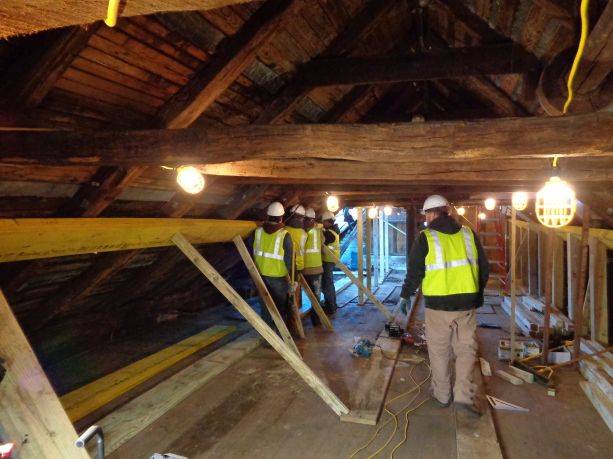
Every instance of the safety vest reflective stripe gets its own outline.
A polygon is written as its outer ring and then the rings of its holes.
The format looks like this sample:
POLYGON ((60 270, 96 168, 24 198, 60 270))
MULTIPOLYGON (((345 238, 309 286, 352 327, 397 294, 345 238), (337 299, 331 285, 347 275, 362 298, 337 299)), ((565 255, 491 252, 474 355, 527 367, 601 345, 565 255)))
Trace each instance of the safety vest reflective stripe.
POLYGON ((254 249, 254 255, 279 260, 284 260, 284 255, 279 252, 286 231, 281 231, 277 234, 274 247, 273 252, 265 252, 261 250, 261 236, 263 232, 263 228, 258 228, 256 231, 254 249))
POLYGON ((462 227, 463 238, 467 255, 466 259, 443 261, 443 255, 442 248, 438 232, 429 230, 428 231, 432 239, 434 251, 435 251, 436 263, 426 265, 424 270, 429 271, 471 265, 477 265, 478 261, 473 254, 473 244, 471 230, 466 227, 462 227))
POLYGON ((307 233, 307 247, 305 251, 304 264, 304 268, 314 268, 322 266, 321 245, 321 239, 320 232, 319 228, 311 228, 307 233))
POLYGON ((428 243, 428 251, 425 262, 425 276, 422 283, 422 290, 425 296, 443 296, 459 294, 476 293, 479 288, 479 273, 476 244, 472 231, 467 227, 462 227, 460 232, 453 234, 448 234, 429 229, 423 231, 428 243))
POLYGON ((321 251, 321 247, 319 243, 319 230, 318 230, 314 228, 307 233, 307 241, 309 241, 309 237, 311 242, 310 247, 306 248, 305 253, 316 253, 321 251))
MULTIPOLYGON (((331 243, 326 245, 336 256, 338 258, 340 258, 340 238, 339 234, 329 228, 329 231, 334 235, 335 241, 331 243)), ((334 259, 326 253, 322 253, 322 260, 326 262, 334 262, 334 259)))
POLYGON ((295 261, 296 269, 300 270, 304 269, 304 259, 305 247, 307 239, 307 235, 305 231, 301 228, 286 227, 287 232, 289 232, 292 238, 295 256, 295 261))
POLYGON ((288 272, 285 264, 284 257, 283 241, 288 232, 284 229, 279 229, 276 233, 268 234, 262 228, 258 228, 255 233, 253 253, 256 265, 259 271, 263 276, 274 277, 284 277, 288 272))

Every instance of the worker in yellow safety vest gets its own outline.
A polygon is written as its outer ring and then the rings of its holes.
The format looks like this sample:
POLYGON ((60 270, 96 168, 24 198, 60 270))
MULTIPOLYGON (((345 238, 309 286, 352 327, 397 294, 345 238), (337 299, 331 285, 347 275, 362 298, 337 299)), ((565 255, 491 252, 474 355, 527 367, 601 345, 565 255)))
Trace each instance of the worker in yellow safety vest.
POLYGON ((286 220, 287 224, 286 229, 291 236, 294 249, 295 269, 299 274, 304 270, 304 254, 307 235, 304 229, 305 208, 301 204, 296 204, 290 208, 286 220))
POLYGON ((400 296, 399 307, 406 315, 408 300, 420 285, 426 302, 425 319, 425 329, 432 372, 430 395, 439 406, 446 407, 453 402, 469 414, 481 415, 483 401, 481 394, 475 395, 476 387, 472 378, 476 356, 476 309, 483 304, 483 294, 489 275, 488 261, 480 241, 469 227, 462 226, 449 215, 449 202, 441 195, 432 195, 425 200, 422 212, 425 216, 427 228, 421 232, 411 249, 407 274, 400 296), (452 386, 451 366, 452 356, 455 356, 455 381, 452 386))
MULTIPOLYGON (((253 257, 258 270, 278 310, 285 322, 289 324, 290 320, 289 292, 290 288, 286 275, 292 270, 293 256, 293 246, 291 238, 283 223, 284 209, 280 202, 272 202, 267 209, 267 219, 262 227, 256 229, 253 239, 253 257)), ((261 317, 274 331, 276 328, 266 306, 261 301, 261 317)))
MULTIPOLYGON (((322 263, 323 267, 322 284, 322 291, 324 299, 324 303, 323 307, 325 312, 331 315, 335 314, 337 309, 336 296, 333 271, 335 266, 335 263, 331 256, 327 255, 326 253, 322 253, 322 263)), ((335 221, 335 217, 333 213, 329 211, 325 211, 321 216, 323 227, 322 236, 323 234, 323 245, 327 246, 340 260, 340 231, 335 221)))
MULTIPOLYGON (((304 270, 303 272, 305 279, 318 301, 320 301, 321 295, 321 284, 323 271, 322 262, 322 236, 320 228, 315 226, 316 215, 314 209, 308 207, 305 212, 304 226, 307 236, 305 247, 304 264, 304 270)), ((314 309, 311 309, 310 317, 312 322, 315 326, 320 324, 320 319, 316 314, 314 309)))

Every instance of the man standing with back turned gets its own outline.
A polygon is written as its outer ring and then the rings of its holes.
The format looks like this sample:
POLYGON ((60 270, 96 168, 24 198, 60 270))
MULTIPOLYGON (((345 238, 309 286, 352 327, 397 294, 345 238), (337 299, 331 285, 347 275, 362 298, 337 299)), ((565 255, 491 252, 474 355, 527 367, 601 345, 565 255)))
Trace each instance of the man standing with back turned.
POLYGON ((425 216, 428 228, 422 231, 411 249, 408 272, 401 293, 400 308, 406 314, 408 300, 421 284, 426 304, 425 319, 425 329, 432 375, 430 394, 441 407, 448 407, 452 401, 458 406, 474 414, 481 414, 480 401, 475 399, 476 386, 473 382, 473 373, 477 355, 476 330, 476 309, 483 304, 483 292, 489 277, 489 264, 480 241, 470 228, 458 224, 449 214, 449 203, 443 196, 433 195, 425 200, 422 212, 425 216), (451 360, 455 355, 455 382, 452 389, 451 360))

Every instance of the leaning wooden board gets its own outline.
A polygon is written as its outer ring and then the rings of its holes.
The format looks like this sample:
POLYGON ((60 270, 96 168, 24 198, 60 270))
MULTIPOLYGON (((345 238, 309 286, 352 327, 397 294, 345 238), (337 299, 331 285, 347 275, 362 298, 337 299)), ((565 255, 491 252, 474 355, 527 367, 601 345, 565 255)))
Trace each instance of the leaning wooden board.
POLYGON ((14 455, 20 459, 60 458, 89 458, 88 453, 74 446, 77 434, 31 348, 2 292, 0 290, 0 356, 5 362, 6 374, 0 385, 0 428, 15 445, 14 455))

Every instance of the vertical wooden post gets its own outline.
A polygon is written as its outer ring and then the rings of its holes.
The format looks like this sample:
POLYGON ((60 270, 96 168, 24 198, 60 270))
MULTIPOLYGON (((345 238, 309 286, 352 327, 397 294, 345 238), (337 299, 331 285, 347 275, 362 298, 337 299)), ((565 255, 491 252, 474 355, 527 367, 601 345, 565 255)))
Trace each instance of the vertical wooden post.
POLYGON ((552 290, 552 306, 563 311, 564 281, 563 282, 564 275, 563 257, 564 259, 563 243, 562 239, 556 234, 554 240, 553 251, 552 290))
POLYGON ((571 233, 566 233, 566 250, 567 270, 566 274, 567 280, 567 302, 566 306, 568 319, 575 320, 575 303, 577 299, 578 273, 580 266, 580 251, 576 249, 580 243, 571 233))
POLYGON ((368 289, 372 291, 372 258, 373 226, 374 220, 367 216, 366 223, 366 277, 366 285, 368 289))
POLYGON ((379 216, 379 242, 378 246, 379 258, 379 276, 381 283, 385 279, 386 271, 386 267, 387 259, 385 249, 385 245, 387 238, 388 229, 387 224, 387 217, 383 211, 380 211, 379 216))
POLYGON ((550 317, 552 297, 553 271, 554 237, 556 237, 553 229, 550 229, 547 233, 547 249, 545 255, 545 272, 544 276, 545 286, 545 301, 544 310, 543 333, 543 351, 542 356, 544 365, 547 365, 549 349, 550 325, 550 317))
POLYGON ((573 357, 576 358, 580 356, 580 341, 583 334, 583 308, 586 292, 586 275, 588 267, 589 234, 590 216, 590 206, 584 205, 581 239, 581 249, 579 273, 576 296, 576 300, 574 306, 574 321, 575 335, 573 349, 573 357))
POLYGON ((379 242, 381 239, 381 229, 379 225, 379 220, 373 220, 373 236, 372 240, 373 262, 373 276, 375 279, 373 284, 374 288, 377 288, 381 282, 381 271, 379 267, 381 263, 381 252, 379 249, 379 242))
POLYGON ((607 280, 606 276, 607 264, 607 251, 606 246, 595 237, 590 236, 589 241, 589 249, 590 309, 591 320, 590 323, 590 333, 592 341, 598 341, 608 345, 608 323, 607 280))
POLYGON ((510 251, 511 258, 510 262, 511 268, 511 318, 510 331, 511 355, 510 364, 511 366, 515 358, 516 323, 516 255, 517 235, 516 214, 516 210, 512 205, 511 230, 511 246, 510 251))
POLYGON ((189 242, 180 232, 172 236, 172 241, 199 270, 219 291, 247 320, 325 402, 337 415, 347 414, 349 410, 342 402, 321 380, 281 339, 259 316, 227 282, 189 242))
MULTIPOLYGON (((363 243, 364 245, 363 236, 363 208, 358 206, 357 211, 357 248, 358 266, 357 265, 358 276, 357 277, 360 283, 364 283, 363 254, 363 243)), ((358 304, 363 306, 364 302, 364 297, 363 293, 359 289, 358 294, 358 304)))
POLYGON ((410 253, 412 245, 415 240, 417 236, 417 210, 415 206, 406 207, 406 260, 407 274, 409 270, 409 261, 410 253))
POLYGON ((389 236, 390 230, 388 222, 390 217, 384 214, 384 219, 383 223, 381 227, 383 232, 383 261, 384 259, 383 265, 384 271, 382 278, 389 272, 390 268, 389 245, 389 236))
POLYGON ((311 303, 311 307, 318 317, 325 328, 330 331, 335 331, 332 324, 320 305, 320 297, 318 299, 310 287, 303 274, 298 274, 298 281, 304 290, 311 303))
POLYGON ((544 254, 545 250, 544 234, 542 230, 539 229, 537 239, 537 255, 538 277, 538 283, 537 296, 540 297, 544 295, 544 284, 545 258, 544 254))

